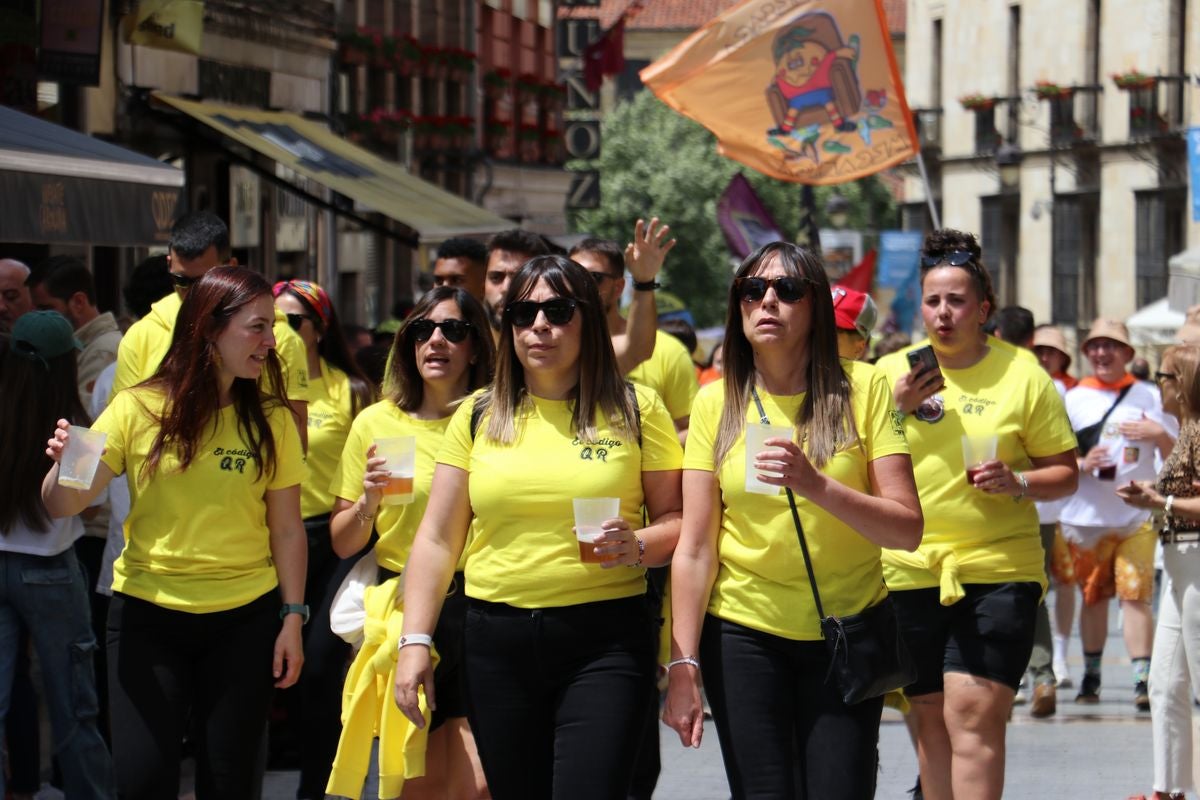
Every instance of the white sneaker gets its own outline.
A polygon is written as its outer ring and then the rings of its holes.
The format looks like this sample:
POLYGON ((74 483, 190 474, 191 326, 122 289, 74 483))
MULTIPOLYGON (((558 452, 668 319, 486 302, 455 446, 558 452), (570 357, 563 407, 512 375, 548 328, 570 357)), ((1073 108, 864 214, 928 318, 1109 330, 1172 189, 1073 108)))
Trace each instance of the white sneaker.
POLYGON ((1028 680, 1023 678, 1020 684, 1017 692, 1014 697, 1013 706, 1024 705, 1030 702, 1031 696, 1031 691, 1028 680))
POLYGON ((1055 660, 1052 667, 1056 680, 1056 684, 1058 688, 1072 688, 1074 684, 1068 667, 1065 660, 1055 660))

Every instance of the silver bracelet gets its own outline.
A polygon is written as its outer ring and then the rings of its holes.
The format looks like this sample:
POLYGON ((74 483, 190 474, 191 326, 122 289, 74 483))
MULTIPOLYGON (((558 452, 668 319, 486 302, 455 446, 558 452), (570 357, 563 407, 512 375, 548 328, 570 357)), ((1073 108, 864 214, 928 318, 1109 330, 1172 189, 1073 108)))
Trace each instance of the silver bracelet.
POLYGON ((1014 475, 1020 485, 1020 493, 1014 497, 1014 501, 1020 501, 1026 496, 1029 487, 1027 479, 1022 472, 1015 472, 1014 475))
POLYGON ((1175 499, 1174 495, 1168 495, 1166 499, 1164 509, 1165 516, 1169 521, 1173 516, 1173 504, 1175 499))
POLYGON ((669 662, 664 666, 668 671, 672 668, 679 665, 688 665, 693 667, 698 670, 700 669, 700 663, 697 657, 693 656, 684 656, 669 662))
POLYGON ((398 643, 398 650, 411 645, 422 645, 432 648, 433 644, 432 636, 428 634, 420 634, 415 633, 411 634, 406 634, 401 636, 398 643))
POLYGON ((638 547, 638 557, 635 563, 628 565, 631 568, 642 567, 645 553, 645 543, 644 538, 636 536, 636 533, 634 537, 638 547))

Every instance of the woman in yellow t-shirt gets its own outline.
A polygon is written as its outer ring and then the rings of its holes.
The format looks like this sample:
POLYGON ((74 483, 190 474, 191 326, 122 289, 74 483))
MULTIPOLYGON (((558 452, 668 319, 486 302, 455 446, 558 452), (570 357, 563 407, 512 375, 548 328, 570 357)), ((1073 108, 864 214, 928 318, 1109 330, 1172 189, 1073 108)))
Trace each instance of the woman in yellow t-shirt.
POLYGON ((910 366, 909 353, 917 351, 923 343, 883 357, 877 365, 888 375, 909 442, 925 520, 924 537, 916 553, 886 551, 883 570, 899 614, 903 633, 917 664, 918 679, 904 691, 913 703, 910 721, 916 732, 921 785, 925 798, 999 798, 1004 782, 1006 720, 1033 646, 1036 610, 1046 583, 1035 500, 1052 500, 1074 492, 1079 477, 1074 457, 1075 439, 1058 393, 1045 370, 1010 346, 998 347, 982 330, 994 306, 991 282, 974 235, 944 228, 928 235, 921 257, 922 317, 937 364, 910 366), (968 458, 970 437, 984 442, 984 454, 968 458))
POLYGON ((301 488, 301 512, 307 533, 308 549, 305 602, 312 610, 312 622, 304 631, 305 669, 295 691, 280 699, 288 708, 286 731, 272 730, 273 737, 286 733, 299 755, 300 772, 299 797, 323 797, 337 743, 340 726, 341 688, 350 646, 332 632, 329 622, 330 601, 356 559, 339 559, 330 545, 329 519, 334 500, 328 486, 340 459, 352 419, 374 400, 374 388, 356 364, 348 348, 334 306, 324 289, 309 280, 278 281, 273 287, 275 304, 304 344, 307 361, 307 454, 308 476, 301 488))
MULTIPOLYGON (((373 523, 379 538, 374 547, 382 581, 393 580, 402 572, 429 495, 435 460, 458 400, 490 382, 494 357, 490 325, 482 304, 461 288, 446 286, 433 288, 416 304, 393 340, 385 382, 387 397, 364 410, 353 422, 330 488, 335 498, 332 525, 334 551, 346 558, 368 545, 373 523), (382 505, 389 474, 383 457, 376 454, 375 439, 415 436, 415 464, 412 501, 397 505, 382 505)), ((424 777, 403 783, 405 798, 446 796, 450 786, 465 792, 461 796, 486 796, 486 786, 467 719, 462 684, 462 630, 466 611, 462 572, 454 575, 433 636, 440 657, 436 673, 438 703, 425 751, 424 777)), ((342 763, 364 763, 339 756, 327 793, 356 796, 366 775, 342 767, 342 763)), ((348 726, 340 745, 341 752, 370 746, 373 731, 381 727, 378 717, 368 725, 348 726)), ((373 651, 361 649, 349 674, 357 675, 373 651)), ((391 796, 381 784, 381 798, 391 796)), ((395 641, 382 646, 394 651, 395 641)))
POLYGON ((646 602, 645 567, 666 564, 675 546, 680 516, 680 450, 670 416, 655 393, 625 384, 618 369, 596 284, 583 266, 560 256, 537 256, 515 273, 504 299, 495 382, 462 404, 452 419, 438 460, 427 508, 406 566, 404 623, 395 683, 396 703, 413 724, 424 725, 418 689, 432 707, 438 706, 428 645, 449 578, 464 551, 467 604, 464 659, 470 720, 492 796, 499 800, 537 798, 613 798, 627 795, 646 715, 654 696, 655 640, 646 602), (593 543, 581 543, 573 529, 575 498, 608 498, 617 509, 593 543))
POLYGON ((873 798, 882 697, 848 706, 827 682, 830 665, 789 499, 777 489, 769 496, 747 490, 746 432, 763 421, 799 429, 799 437, 770 438, 752 462, 766 484, 793 490, 825 615, 856 614, 883 601, 887 594, 880 567, 880 547, 914 548, 920 539, 921 519, 907 446, 892 413, 886 382, 870 365, 839 360, 830 287, 819 257, 795 245, 776 243, 759 248, 741 264, 730 291, 724 345, 724 378, 702 388, 693 406, 684 462, 684 520, 671 571, 672 653, 664 721, 679 733, 683 745, 698 747, 702 733, 701 678, 712 708, 732 796, 873 798))
MULTIPOLYGON (((273 690, 295 684, 302 665, 301 627, 304 620, 305 535, 299 512, 300 485, 306 473, 298 431, 284 397, 272 326, 274 315, 270 285, 251 269, 218 267, 203 275, 183 301, 169 350, 152 378, 118 394, 92 427, 107 434, 106 447, 90 490, 61 487, 56 463, 43 481, 42 496, 53 517, 81 512, 115 475, 128 474, 131 506, 125 525, 126 546, 115 564, 108 630, 112 746, 119 795, 130 798, 175 797, 179 786, 180 744, 188 733, 198 732, 197 787, 207 797, 251 798, 258 792, 256 765, 273 690)), ((49 442, 48 453, 58 463, 70 435, 64 419, 49 442)))

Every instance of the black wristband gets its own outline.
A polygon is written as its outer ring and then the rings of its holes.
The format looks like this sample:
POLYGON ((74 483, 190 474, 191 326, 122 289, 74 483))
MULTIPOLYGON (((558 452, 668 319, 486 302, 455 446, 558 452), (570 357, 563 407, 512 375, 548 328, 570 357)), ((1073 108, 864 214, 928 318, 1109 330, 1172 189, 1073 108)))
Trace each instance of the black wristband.
POLYGON ((635 281, 633 283, 633 289, 637 291, 652 291, 661 287, 661 284, 652 279, 652 280, 643 282, 635 281))

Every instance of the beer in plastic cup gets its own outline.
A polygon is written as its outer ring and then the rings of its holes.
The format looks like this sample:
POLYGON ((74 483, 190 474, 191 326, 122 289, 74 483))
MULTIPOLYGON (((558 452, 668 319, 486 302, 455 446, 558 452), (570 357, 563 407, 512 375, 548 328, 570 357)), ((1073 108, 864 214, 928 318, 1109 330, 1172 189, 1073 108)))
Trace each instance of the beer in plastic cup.
POLYGON ((69 438, 63 451, 59 468, 58 483, 63 486, 76 489, 87 490, 91 488, 105 445, 107 434, 84 427, 72 425, 69 428, 69 438))
POLYGON ((968 484, 974 487, 976 476, 984 463, 996 459, 997 436, 993 434, 983 435, 966 434, 961 437, 964 465, 968 484))
POLYGON ((596 540, 603 534, 603 522, 620 516, 620 499, 616 497, 599 497, 595 498, 573 498, 575 528, 581 561, 588 563, 600 563, 603 559, 594 552, 596 540))
POLYGON ((771 449, 764 444, 765 440, 773 438, 792 439, 793 431, 792 426, 768 425, 747 422, 745 433, 745 492, 769 495, 778 495, 782 487, 766 483, 758 479, 759 471, 755 468, 754 461, 759 452, 771 449))
POLYGON ((376 455, 385 458, 384 468, 388 470, 389 476, 387 483, 383 490, 382 505, 390 506, 407 504, 413 501, 413 489, 415 470, 415 436, 403 436, 375 439, 376 455))

